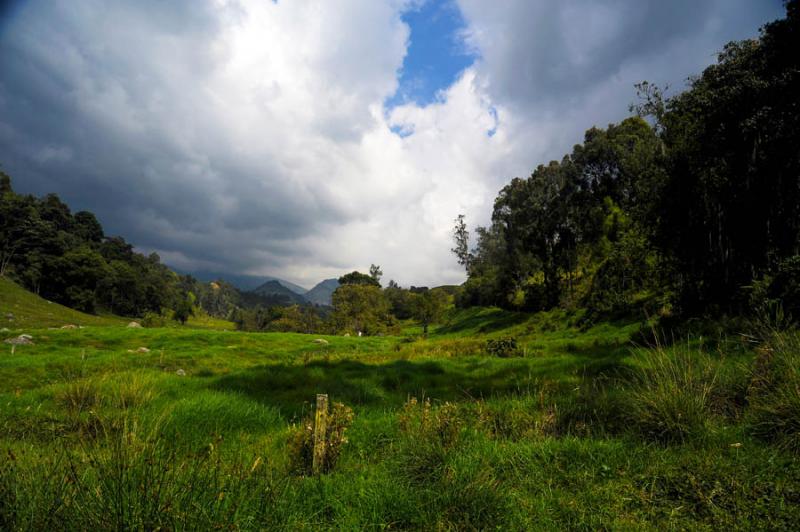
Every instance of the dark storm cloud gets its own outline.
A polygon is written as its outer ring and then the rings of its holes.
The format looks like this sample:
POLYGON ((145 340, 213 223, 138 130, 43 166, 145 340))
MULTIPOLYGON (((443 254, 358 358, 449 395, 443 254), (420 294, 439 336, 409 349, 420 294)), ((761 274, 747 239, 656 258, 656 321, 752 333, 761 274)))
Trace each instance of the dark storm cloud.
POLYGON ((272 261, 292 250, 286 242, 313 231, 315 225, 338 214, 326 205, 318 205, 313 217, 307 215, 302 190, 293 190, 268 160, 257 165, 236 159, 234 147, 226 145, 225 133, 203 117, 184 123, 161 123, 202 116, 203 109, 191 109, 193 92, 205 89, 187 81, 202 79, 213 66, 211 47, 220 23, 202 2, 149 2, 128 3, 61 3, 53 10, 44 3, 34 2, 15 13, 16 18, 0 38, 0 107, 0 158, 19 190, 41 195, 55 190, 74 208, 96 211, 109 233, 122 234, 142 248, 174 250, 191 259, 239 269, 272 261), (175 68, 174 81, 182 84, 187 98, 178 100, 158 71, 175 68), (162 63, 165 49, 182 64, 162 63), (222 234, 238 231, 240 237, 220 241, 222 234), (247 250, 256 241, 259 252, 247 250))
POLYGON ((184 269, 271 273, 309 284, 342 270, 382 261, 388 277, 419 284, 457 282, 462 275, 449 255, 449 224, 457 212, 485 212, 501 182, 565 151, 589 125, 621 119, 633 95, 632 83, 643 79, 676 82, 706 66, 726 41, 756 35, 757 26, 781 14, 780 1, 713 0, 664 2, 629 0, 543 2, 510 0, 489 5, 482 0, 457 0, 468 26, 466 40, 481 58, 469 74, 454 84, 434 106, 395 110, 410 121, 415 134, 403 139, 391 134, 380 102, 393 95, 409 32, 400 19, 401 1, 354 0, 278 3, 251 0, 165 1, 32 0, 1 11, 0 36, 0 163, 19 191, 41 195, 55 191, 74 208, 95 211, 109 234, 120 234, 144 251, 159 251, 168 262, 184 269), (495 136, 486 136, 499 115, 495 136))
POLYGON ((542 1, 514 0, 503 2, 504 9, 488 10, 481 0, 460 0, 471 26, 466 39, 481 51, 491 73, 489 81, 493 94, 502 100, 526 107, 554 102, 565 102, 619 74, 623 66, 651 62, 661 70, 649 72, 652 77, 681 82, 689 75, 699 73, 685 70, 688 65, 704 65, 713 61, 713 54, 727 41, 756 35, 758 26, 782 15, 781 0, 590 0, 542 1), (677 49, 682 57, 672 57, 665 64, 662 59, 677 49))

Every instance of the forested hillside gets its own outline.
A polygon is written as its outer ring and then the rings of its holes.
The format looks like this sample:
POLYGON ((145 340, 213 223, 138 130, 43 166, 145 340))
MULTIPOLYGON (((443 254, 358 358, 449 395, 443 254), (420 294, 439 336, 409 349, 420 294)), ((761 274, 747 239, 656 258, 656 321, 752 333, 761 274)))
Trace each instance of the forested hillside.
POLYGON ((594 127, 587 131, 583 142, 560 160, 538 166, 529 178, 514 178, 496 197, 491 225, 476 228, 473 248, 463 216, 456 221, 454 250, 470 277, 458 299, 460 305, 496 305, 513 309, 540 310, 557 306, 584 307, 597 316, 644 310, 653 315, 690 317, 702 313, 782 312, 800 318, 800 149, 800 12, 797 2, 787 3, 787 18, 764 26, 760 39, 727 44, 715 64, 693 79, 687 91, 667 97, 661 88, 645 82, 637 85, 639 100, 630 107, 637 115, 603 129, 594 127))
POLYGON ((121 236, 108 236, 92 212, 82 211, 74 213, 56 194, 50 194, 41 198, 16 193, 7 174, 0 172, 0 276, 8 277, 39 296, 83 312, 94 313, 102 312, 131 317, 182 315, 198 310, 219 318, 228 319, 239 309, 288 305, 302 301, 302 297, 291 292, 276 281, 268 281, 294 299, 263 292, 243 292, 223 280, 202 283, 190 275, 179 275, 163 264, 157 254, 143 255, 121 236))

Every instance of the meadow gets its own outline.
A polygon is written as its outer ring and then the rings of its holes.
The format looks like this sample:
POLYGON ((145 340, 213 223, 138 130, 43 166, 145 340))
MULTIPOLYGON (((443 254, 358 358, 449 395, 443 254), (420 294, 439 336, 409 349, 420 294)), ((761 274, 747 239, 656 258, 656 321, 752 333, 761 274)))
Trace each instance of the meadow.
POLYGON ((164 328, 127 328, 127 320, 62 314, 57 307, 3 284, 2 312, 16 304, 4 338, 29 333, 35 345, 3 346, 0 358, 0 530, 377 529, 463 530, 468 529, 790 529, 800 521, 798 361, 800 342, 795 333, 764 331, 755 336, 697 337, 647 346, 647 324, 626 321, 587 326, 578 314, 556 311, 531 315, 491 309, 452 310, 426 339, 412 323, 395 337, 346 337, 234 332, 223 321, 164 328), (316 394, 329 394, 339 432, 330 440, 331 456, 326 473, 311 474, 306 449, 307 424, 316 394), (83 328, 53 328, 85 319, 83 328))

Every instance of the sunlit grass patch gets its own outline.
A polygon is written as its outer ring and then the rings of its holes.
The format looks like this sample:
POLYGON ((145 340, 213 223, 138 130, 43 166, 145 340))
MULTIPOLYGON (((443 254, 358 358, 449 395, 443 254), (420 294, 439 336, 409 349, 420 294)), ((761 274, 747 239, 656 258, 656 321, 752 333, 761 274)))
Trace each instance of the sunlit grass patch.
POLYGON ((639 364, 632 373, 632 382, 626 392, 628 410, 627 415, 628 421, 643 435, 658 441, 677 442, 704 437, 709 429, 713 418, 712 401, 718 381, 718 366, 705 352, 680 346, 670 349, 659 346, 653 349, 638 350, 639 364))

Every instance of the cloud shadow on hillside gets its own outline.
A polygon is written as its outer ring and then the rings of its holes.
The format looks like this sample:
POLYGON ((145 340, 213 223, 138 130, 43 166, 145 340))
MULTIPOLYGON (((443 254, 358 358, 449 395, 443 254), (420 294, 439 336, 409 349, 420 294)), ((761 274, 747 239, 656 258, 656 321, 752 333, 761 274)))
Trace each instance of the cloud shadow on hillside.
POLYGON ((305 364, 281 364, 260 366, 218 378, 211 385, 214 389, 241 393, 263 403, 276 407, 290 417, 301 414, 318 393, 328 393, 332 400, 365 407, 398 408, 411 396, 429 398, 440 401, 485 398, 512 395, 527 391, 535 391, 543 381, 558 382, 571 372, 584 372, 594 364, 606 371, 615 367, 616 361, 608 359, 592 360, 578 355, 573 363, 567 363, 561 358, 542 359, 533 364, 525 363, 522 359, 510 361, 502 366, 494 366, 478 363, 452 364, 430 361, 417 362, 398 360, 384 364, 368 364, 354 360, 328 361, 315 361, 305 364))

